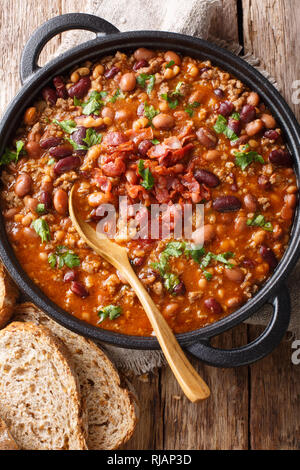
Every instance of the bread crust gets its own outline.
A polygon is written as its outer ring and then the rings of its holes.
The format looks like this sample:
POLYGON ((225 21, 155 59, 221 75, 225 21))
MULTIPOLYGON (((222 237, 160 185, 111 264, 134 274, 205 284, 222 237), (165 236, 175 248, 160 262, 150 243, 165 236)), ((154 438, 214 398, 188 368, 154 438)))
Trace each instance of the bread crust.
POLYGON ((16 286, 13 282, 2 264, 0 262, 0 328, 2 328, 7 324, 11 317, 19 294, 18 290, 16 286))

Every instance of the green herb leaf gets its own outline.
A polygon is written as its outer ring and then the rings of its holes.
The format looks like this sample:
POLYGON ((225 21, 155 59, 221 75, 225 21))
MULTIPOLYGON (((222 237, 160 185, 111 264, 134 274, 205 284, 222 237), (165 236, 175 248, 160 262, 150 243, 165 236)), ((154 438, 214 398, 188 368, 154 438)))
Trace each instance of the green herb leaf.
POLYGON ((231 118, 236 120, 240 120, 240 114, 237 112, 233 112, 235 113, 232 113, 231 117, 230 115, 231 118))
POLYGON ((178 82, 174 91, 172 92, 171 93, 172 96, 183 96, 181 92, 180 93, 181 86, 185 83, 182 81, 180 82, 178 82))
POLYGON ((168 62, 165 67, 166 69, 171 67, 175 64, 174 60, 172 60, 168 62))
POLYGON ((247 147, 244 147, 243 152, 235 152, 235 164, 240 167, 243 171, 253 162, 258 162, 262 164, 266 164, 262 156, 257 153, 256 151, 252 151, 246 152, 245 151, 247 147))
POLYGON ((155 116, 159 114, 159 111, 155 109, 153 105, 148 105, 148 104, 146 101, 144 104, 144 115, 148 118, 151 123, 152 121, 152 120, 155 116))
POLYGON ((57 245, 55 252, 50 254, 48 257, 48 261, 51 267, 54 268, 57 266, 60 269, 65 266, 69 267, 70 268, 78 267, 80 264, 80 260, 77 254, 70 250, 66 247, 62 245, 58 246, 57 245))
POLYGON ((40 215, 45 213, 45 204, 41 203, 39 203, 36 208, 36 211, 39 215, 40 213, 40 215))
POLYGON ((73 140, 69 138, 66 138, 67 141, 72 145, 75 150, 88 150, 88 146, 78 144, 73 140))
POLYGON ((48 166, 51 166, 56 163, 56 160, 54 158, 50 158, 47 163, 48 166))
POLYGON ((108 98, 108 102, 114 103, 116 102, 118 98, 125 98, 125 95, 121 92, 119 88, 118 88, 112 97, 108 98))
POLYGON ((138 171, 139 175, 143 178, 143 182, 142 180, 141 184, 146 190, 149 190, 153 188, 154 182, 154 178, 149 168, 146 168, 145 170, 144 164, 144 160, 139 160, 138 165, 138 171))
POLYGON ((67 133, 71 134, 76 131, 76 122, 72 120, 59 121, 56 119, 54 119, 53 122, 54 123, 59 126, 67 133))
POLYGON ((273 227, 271 223, 272 222, 266 222, 265 218, 264 216, 260 214, 256 214, 252 219, 248 219, 247 221, 247 225, 250 226, 255 226, 263 228, 264 230, 272 232, 273 231, 273 227))
POLYGON ((110 305, 107 306, 98 311, 99 320, 98 323, 102 323, 105 319, 114 320, 119 317, 122 313, 122 310, 120 306, 110 305))
POLYGON ((182 252, 185 247, 185 243, 183 242, 178 241, 174 241, 168 243, 163 253, 169 256, 178 257, 182 255, 182 252))
POLYGON ((42 242, 44 242, 49 241, 51 237, 49 228, 48 224, 45 219, 39 218, 32 222, 32 226, 36 232, 40 237, 42 242))
POLYGON ((178 106, 179 102, 178 99, 176 99, 172 100, 167 94, 161 94, 161 98, 168 102, 168 104, 170 109, 174 109, 178 106))
POLYGON ((163 277, 164 279, 164 285, 165 287, 168 291, 173 292, 174 288, 180 283, 180 281, 177 275, 173 273, 165 273, 163 277))
POLYGON ((161 142, 160 141, 156 139, 154 139, 152 140, 151 141, 153 145, 157 145, 161 142))
POLYGON ((8 164, 12 162, 17 162, 20 154, 22 151, 24 146, 24 142, 20 140, 16 142, 16 150, 15 152, 10 150, 7 147, 5 150, 0 160, 0 165, 3 165, 8 164))
POLYGON ((202 105, 198 102, 194 102, 192 103, 187 105, 185 109, 183 110, 191 117, 193 117, 194 111, 194 109, 202 105))
POLYGON ((236 140, 239 138, 238 137, 234 132, 234 131, 227 126, 227 121, 225 117, 221 115, 219 115, 215 124, 213 128, 218 133, 222 133, 232 141, 236 140))
POLYGON ((155 75, 150 75, 143 73, 138 76, 137 77, 137 82, 140 87, 145 88, 147 82, 147 86, 146 90, 148 94, 150 94, 154 87, 155 83, 155 75))
POLYGON ((93 128, 89 128, 86 133, 86 137, 83 139, 82 139, 85 143, 86 141, 87 146, 90 147, 94 145, 100 144, 102 140, 102 134, 98 134, 93 128))

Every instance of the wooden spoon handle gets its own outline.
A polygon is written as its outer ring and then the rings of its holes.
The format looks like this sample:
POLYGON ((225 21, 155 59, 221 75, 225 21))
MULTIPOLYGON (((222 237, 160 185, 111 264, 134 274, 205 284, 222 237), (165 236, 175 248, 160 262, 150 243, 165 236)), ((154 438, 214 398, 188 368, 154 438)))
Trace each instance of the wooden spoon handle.
POLYGON ((142 284, 131 267, 128 262, 128 266, 124 266, 123 271, 132 287, 137 295, 146 312, 164 354, 181 388, 190 401, 195 402, 208 398, 210 394, 209 388, 190 363, 176 339, 171 329, 142 284))

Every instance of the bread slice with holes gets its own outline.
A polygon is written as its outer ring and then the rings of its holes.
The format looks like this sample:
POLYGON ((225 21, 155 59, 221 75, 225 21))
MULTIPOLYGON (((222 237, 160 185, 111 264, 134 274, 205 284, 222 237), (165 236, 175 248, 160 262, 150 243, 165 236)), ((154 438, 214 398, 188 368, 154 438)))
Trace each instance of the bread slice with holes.
POLYGON ((19 448, 11 434, 8 429, 5 422, 0 418, 0 451, 3 450, 19 450, 19 448))
POLYGON ((87 422, 84 408, 81 401, 78 379, 68 352, 61 341, 46 328, 33 323, 14 322, 0 331, 0 414, 20 448, 32 450, 81 450, 86 449, 87 422))
POLYGON ((82 396, 86 403, 88 418, 88 434, 87 443, 89 449, 108 450, 117 449, 129 439, 133 433, 137 422, 138 407, 135 395, 120 385, 120 377, 112 364, 105 354, 91 341, 86 339, 81 336, 66 329, 49 318, 41 311, 31 303, 18 304, 15 310, 15 318, 20 321, 29 321, 48 328, 63 341, 72 356, 80 384, 82 396))

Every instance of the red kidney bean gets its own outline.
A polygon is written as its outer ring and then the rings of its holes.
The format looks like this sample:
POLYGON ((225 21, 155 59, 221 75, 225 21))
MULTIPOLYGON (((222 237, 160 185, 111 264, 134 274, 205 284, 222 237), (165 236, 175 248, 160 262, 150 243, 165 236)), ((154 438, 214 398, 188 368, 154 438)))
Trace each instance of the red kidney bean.
POLYGON ((232 112, 234 110, 234 106, 232 102, 228 101, 224 101, 220 103, 218 110, 219 114, 223 115, 225 117, 229 116, 232 112))
POLYGON ((53 168, 55 173, 59 175, 77 168, 81 165, 81 160, 79 157, 73 156, 69 156, 64 158, 63 158, 56 163, 53 168))
POLYGON ((137 257, 132 260, 132 264, 137 267, 141 266, 145 261, 145 257, 137 257))
POLYGON ((246 209, 247 209, 252 212, 256 212, 257 210, 257 204, 258 206, 257 200, 255 196, 249 193, 244 196, 244 202, 246 209))
POLYGON ((254 106, 247 104, 243 106, 243 107, 240 114, 240 119, 244 124, 248 123, 256 118, 256 110, 254 106))
POLYGON ((62 76, 58 76, 53 79, 53 83, 55 87, 58 97, 65 99, 69 98, 68 97, 68 92, 67 90, 62 76))
POLYGON ((197 181, 204 184, 208 187, 212 187, 212 188, 217 186, 221 183, 219 179, 216 175, 209 171, 203 169, 199 169, 194 172, 194 176, 197 181))
POLYGON ((143 60, 138 61, 134 64, 133 69, 135 71, 136 71, 141 68, 146 67, 149 65, 147 61, 143 59, 143 60))
POLYGON ((173 294, 178 295, 184 295, 186 291, 186 288, 183 282, 181 281, 180 280, 179 284, 176 285, 173 289, 173 294))
POLYGON ((201 75, 205 72, 206 72, 212 68, 210 67, 203 67, 199 69, 199 74, 201 75))
POLYGON ((63 144, 53 147, 50 148, 49 153, 52 156, 56 158, 61 158, 65 157, 69 155, 72 155, 73 151, 73 147, 69 144, 63 144))
POLYGON ((149 141, 148 139, 146 140, 141 141, 139 145, 138 146, 138 151, 141 156, 146 157, 147 155, 148 150, 153 146, 153 144, 150 139, 149 141))
POLYGON ((231 146, 236 147, 241 146, 239 145, 243 145, 247 143, 249 139, 249 136, 247 135, 242 135, 242 136, 238 138, 240 139, 234 140, 230 142, 231 146))
MULTIPOLYGON (((76 131, 72 133, 71 138, 76 144, 81 145, 86 145, 86 144, 83 140, 86 136, 87 128, 86 128, 83 126, 79 126, 76 131)), ((81 155, 85 155, 87 151, 88 150, 77 150, 73 152, 73 153, 79 156, 81 155)))
POLYGON ((240 134, 241 130, 241 124, 240 120, 235 119, 233 118, 229 118, 228 121, 228 127, 238 136, 240 134))
POLYGON ((53 136, 49 136, 51 137, 45 138, 40 140, 39 144, 41 148, 46 149, 48 149, 52 147, 56 147, 58 145, 62 143, 62 139, 58 137, 53 136))
POLYGON ((268 178, 264 175, 260 175, 258 178, 258 184, 262 189, 267 190, 271 188, 271 184, 268 178))
POLYGON ((44 204, 46 210, 49 210, 51 208, 52 204, 51 196, 50 195, 48 191, 42 191, 39 198, 40 203, 44 204))
POLYGON ((291 167, 293 163, 292 158, 290 154, 287 150, 279 149, 278 150, 274 150, 270 153, 269 157, 269 161, 273 164, 275 164, 281 166, 291 167))
POLYGON ((71 288, 72 292, 76 294, 77 295, 82 298, 86 298, 89 294, 85 287, 80 283, 76 281, 72 281, 71 284, 71 288))
POLYGON ((206 127, 202 127, 201 129, 200 127, 196 133, 198 141, 204 146, 208 148, 213 148, 217 145, 218 139, 215 133, 210 129, 206 127))
POLYGON ((278 262, 274 253, 272 249, 265 245, 262 245, 259 250, 260 254, 264 260, 265 261, 267 262, 271 270, 274 270, 278 263, 278 262))
POLYGON ((32 184, 32 179, 30 175, 26 173, 21 173, 17 178, 14 190, 17 196, 22 197, 23 197, 29 193, 30 193, 32 184))
POLYGON ((204 303, 207 309, 209 310, 214 314, 221 314, 223 309, 222 308, 219 302, 214 298, 209 298, 204 301, 204 303))
POLYGON ((142 103, 138 106, 137 111, 137 115, 140 117, 144 115, 144 103, 142 103))
POLYGON ((45 87, 42 91, 42 93, 43 99, 48 103, 46 104, 54 105, 56 104, 57 98, 57 94, 55 90, 53 88, 49 87, 45 87))
POLYGON ((214 94, 220 98, 223 98, 225 95, 223 90, 219 88, 218 88, 214 90, 214 94))
POLYGON ((83 98, 87 93, 91 85, 91 81, 89 77, 87 76, 86 76, 81 78, 78 82, 71 87, 69 88, 68 93, 71 98, 75 97, 79 99, 83 98))
POLYGON ((241 203, 239 199, 237 197, 233 196, 221 196, 216 198, 213 202, 213 207, 216 211, 221 212, 225 212, 236 211, 240 209, 241 207, 241 203))
POLYGON ((252 260, 249 258, 245 258, 242 262, 243 265, 248 268, 252 269, 256 266, 256 262, 252 260))
POLYGON ((104 77, 108 79, 113 78, 116 74, 120 72, 120 69, 118 67, 114 66, 113 67, 105 72, 104 77))
POLYGON ((72 269, 68 270, 65 274, 63 279, 65 283, 66 282, 74 281, 76 277, 76 271, 72 269))
POLYGON ((277 131, 273 130, 269 130, 264 133, 263 137, 270 139, 268 140, 272 140, 276 141, 279 137, 279 133, 277 131))

